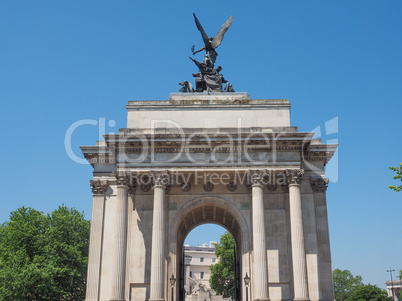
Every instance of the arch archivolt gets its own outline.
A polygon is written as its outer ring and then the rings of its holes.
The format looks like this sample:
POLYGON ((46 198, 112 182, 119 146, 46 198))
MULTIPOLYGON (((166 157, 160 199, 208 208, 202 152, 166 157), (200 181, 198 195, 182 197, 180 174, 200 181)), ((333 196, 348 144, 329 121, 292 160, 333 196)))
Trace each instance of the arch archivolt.
POLYGON ((220 225, 227 229, 233 236, 238 243, 242 242, 242 253, 248 252, 248 237, 250 236, 248 223, 242 212, 230 201, 221 197, 198 197, 189 201, 182 206, 175 215, 172 220, 169 233, 171 243, 178 242, 176 243, 184 242, 184 239, 191 230, 200 225, 208 223, 212 223, 220 225), (247 248, 244 250, 244 241, 247 241, 247 248))

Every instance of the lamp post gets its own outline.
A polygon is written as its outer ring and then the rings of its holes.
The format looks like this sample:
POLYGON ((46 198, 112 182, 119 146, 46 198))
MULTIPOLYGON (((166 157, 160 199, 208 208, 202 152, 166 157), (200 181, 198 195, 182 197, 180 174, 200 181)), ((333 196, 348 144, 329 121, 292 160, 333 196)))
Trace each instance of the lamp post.
POLYGON ((176 279, 172 273, 172 276, 170 277, 170 281, 172 292, 172 296, 171 300, 174 301, 174 288, 176 280, 176 279))
POLYGON ((391 268, 388 270, 386 271, 389 272, 391 276, 391 288, 393 300, 395 300, 394 291, 393 285, 392 272, 396 270, 392 270, 392 268, 391 268))
POLYGON ((246 288, 246 301, 248 301, 248 287, 250 282, 250 278, 247 273, 246 271, 246 276, 244 277, 244 281, 246 288))

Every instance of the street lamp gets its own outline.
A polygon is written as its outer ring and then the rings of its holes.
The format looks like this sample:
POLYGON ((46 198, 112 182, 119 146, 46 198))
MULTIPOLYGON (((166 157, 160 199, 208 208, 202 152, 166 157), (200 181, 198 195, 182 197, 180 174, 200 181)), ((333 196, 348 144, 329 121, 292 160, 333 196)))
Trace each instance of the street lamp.
POLYGON ((250 278, 247 273, 246 271, 246 276, 244 277, 244 281, 246 288, 246 301, 248 301, 248 287, 250 282, 250 278))
POLYGON ((394 291, 393 285, 392 272, 396 270, 392 270, 392 268, 391 268, 388 270, 386 271, 389 272, 391 276, 391 288, 393 300, 395 300, 394 291))
POLYGON ((171 300, 174 301, 174 288, 176 280, 176 279, 173 274, 172 275, 169 280, 170 280, 171 287, 172 291, 172 296, 171 300))

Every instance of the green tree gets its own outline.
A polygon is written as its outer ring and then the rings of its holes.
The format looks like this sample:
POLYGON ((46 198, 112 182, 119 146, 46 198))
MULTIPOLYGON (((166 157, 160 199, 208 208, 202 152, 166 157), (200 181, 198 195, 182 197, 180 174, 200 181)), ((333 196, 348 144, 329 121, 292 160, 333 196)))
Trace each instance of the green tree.
POLYGON ((355 278, 350 271, 346 270, 335 269, 333 272, 334 290, 335 295, 335 299, 338 301, 345 301, 358 286, 363 284, 362 281, 362 277, 358 275, 355 278))
MULTIPOLYGON (((394 176, 393 177, 394 180, 401 180, 402 182, 402 164, 401 162, 399 167, 389 167, 389 169, 396 172, 396 175, 394 176)), ((398 186, 389 185, 388 188, 389 188, 398 192, 402 190, 402 185, 398 186)))
POLYGON ((388 297, 387 293, 385 290, 381 289, 377 286, 368 284, 369 285, 361 285, 357 286, 346 300, 347 301, 393 301, 393 297, 388 297))
POLYGON ((235 298, 235 265, 236 245, 234 239, 230 233, 226 231, 221 237, 219 243, 214 246, 216 246, 216 250, 215 254, 219 260, 216 264, 210 266, 211 274, 209 281, 212 289, 213 289, 220 295, 226 298, 235 298))
POLYGON ((9 221, 4 223, 0 226, 0 300, 81 300, 85 298, 86 273, 90 222, 84 219, 83 214, 74 209, 70 209, 61 205, 58 209, 47 215, 33 209, 23 207, 11 212, 9 221))

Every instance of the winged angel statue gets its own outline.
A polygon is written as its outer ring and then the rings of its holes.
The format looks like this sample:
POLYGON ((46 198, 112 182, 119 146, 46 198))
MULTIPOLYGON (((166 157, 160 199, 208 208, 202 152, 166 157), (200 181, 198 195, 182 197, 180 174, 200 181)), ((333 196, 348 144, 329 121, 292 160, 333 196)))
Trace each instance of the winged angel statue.
POLYGON ((199 72, 192 75, 196 78, 196 91, 192 87, 190 83, 186 81, 180 83, 181 87, 180 92, 204 92, 202 91, 217 92, 222 92, 222 83, 226 83, 225 92, 234 92, 232 87, 219 72, 223 69, 221 66, 214 68, 215 61, 218 55, 215 49, 220 45, 225 34, 231 25, 233 20, 232 16, 222 25, 215 37, 208 37, 195 14, 193 14, 197 28, 200 32, 205 45, 198 50, 194 51, 195 46, 193 45, 191 50, 192 50, 193 55, 204 50, 207 51, 201 63, 190 57, 191 60, 196 64, 199 69, 199 72))
POLYGON ((230 16, 228 20, 222 25, 217 34, 213 38, 208 36, 205 32, 201 24, 195 14, 193 14, 197 28, 200 32, 204 42, 204 46, 198 50, 194 52, 194 44, 192 48, 193 55, 203 50, 207 51, 206 52, 205 56, 202 62, 210 68, 214 68, 214 64, 218 55, 215 49, 220 46, 225 34, 231 25, 233 20, 233 16, 230 16))

